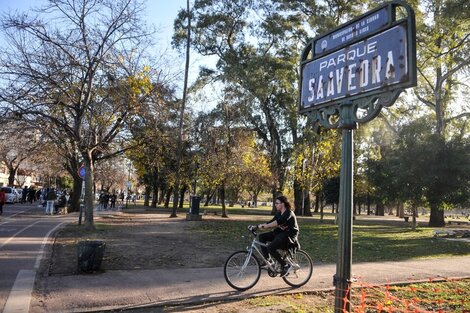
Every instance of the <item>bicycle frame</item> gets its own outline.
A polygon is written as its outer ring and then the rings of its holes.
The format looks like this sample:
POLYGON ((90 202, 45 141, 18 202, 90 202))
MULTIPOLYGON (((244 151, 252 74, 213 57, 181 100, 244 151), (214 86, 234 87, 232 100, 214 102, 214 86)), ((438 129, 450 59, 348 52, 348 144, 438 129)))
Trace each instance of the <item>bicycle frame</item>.
MULTIPOLYGON (((276 261, 272 264, 270 264, 264 256, 259 247, 267 247, 268 245, 257 240, 257 233, 252 230, 250 230, 253 237, 253 239, 250 246, 247 247, 248 256, 244 264, 243 263, 243 268, 244 268, 248 265, 249 259, 253 253, 253 251, 256 251, 256 253, 265 264, 268 264, 269 269, 274 272, 276 271, 275 265, 279 262, 276 261)), ((289 257, 286 257, 286 262, 291 263, 292 263, 289 257)))
MULTIPOLYGON (((267 260, 262 253, 258 247, 264 246, 262 247, 267 247, 268 245, 257 240, 256 237, 254 237, 250 246, 247 247, 248 255, 247 261, 252 254, 253 254, 253 250, 257 252, 258 256, 260 256, 263 261, 267 263, 267 260)), ((243 265, 246 266, 246 265, 247 264, 243 265)))

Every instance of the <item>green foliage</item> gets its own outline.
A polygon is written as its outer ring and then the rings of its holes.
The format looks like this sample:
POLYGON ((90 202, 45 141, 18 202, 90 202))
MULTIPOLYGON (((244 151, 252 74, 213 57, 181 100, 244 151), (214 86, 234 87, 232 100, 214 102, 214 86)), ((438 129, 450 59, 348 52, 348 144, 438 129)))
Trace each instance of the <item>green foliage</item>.
POLYGON ((409 201, 415 205, 428 205, 442 209, 468 205, 468 200, 470 196, 470 141, 458 137, 445 141, 438 135, 430 132, 428 126, 429 120, 424 117, 404 127, 399 133, 396 144, 382 159, 374 161, 370 159, 367 173, 369 180, 375 188, 376 194, 384 203, 394 201, 409 201))

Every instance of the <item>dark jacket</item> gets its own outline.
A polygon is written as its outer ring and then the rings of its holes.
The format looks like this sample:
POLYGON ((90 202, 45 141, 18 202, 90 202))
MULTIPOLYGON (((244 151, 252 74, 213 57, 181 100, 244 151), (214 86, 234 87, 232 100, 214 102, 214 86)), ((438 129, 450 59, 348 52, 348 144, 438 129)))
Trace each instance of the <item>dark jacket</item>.
POLYGON ((50 190, 47 194, 46 196, 46 200, 49 201, 53 201, 57 199, 57 196, 54 190, 50 190))
POLYGON ((279 211, 275 215, 268 223, 275 221, 278 223, 278 227, 273 232, 277 234, 279 233, 286 232, 291 242, 296 242, 298 237, 299 229, 296 217, 293 211, 288 210, 284 210, 286 211, 282 215, 279 211))

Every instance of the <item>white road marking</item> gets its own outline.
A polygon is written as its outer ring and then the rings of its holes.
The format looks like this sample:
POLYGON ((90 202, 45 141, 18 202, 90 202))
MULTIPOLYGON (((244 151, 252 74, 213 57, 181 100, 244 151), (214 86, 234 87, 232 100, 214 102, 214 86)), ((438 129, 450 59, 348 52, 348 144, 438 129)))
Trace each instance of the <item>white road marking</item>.
MULTIPOLYGON (((41 244, 40 250, 35 262, 33 270, 21 270, 19 271, 14 284, 6 301, 3 313, 28 313, 30 307, 31 297, 36 275, 36 271, 39 267, 41 261, 44 254, 44 248, 52 232, 68 221, 65 221, 57 225, 46 234, 41 244)), ((6 242, 2 246, 6 244, 18 234, 23 231, 39 222, 39 220, 18 232, 6 242)))
POLYGON ((30 308, 31 296, 36 274, 36 270, 20 270, 17 276, 14 284, 4 307, 3 313, 28 313, 30 308))
POLYGON ((42 258, 44 253, 44 248, 46 244, 49 239, 50 234, 65 223, 67 222, 65 221, 59 224, 49 231, 43 239, 38 256, 37 255, 36 261, 34 267, 34 269, 38 269, 42 258))
POLYGON ((8 239, 2 244, 0 245, 0 249, 7 244, 17 236, 17 235, 31 227, 40 222, 41 221, 37 221, 33 223, 34 224, 29 225, 26 227, 20 230, 8 239))

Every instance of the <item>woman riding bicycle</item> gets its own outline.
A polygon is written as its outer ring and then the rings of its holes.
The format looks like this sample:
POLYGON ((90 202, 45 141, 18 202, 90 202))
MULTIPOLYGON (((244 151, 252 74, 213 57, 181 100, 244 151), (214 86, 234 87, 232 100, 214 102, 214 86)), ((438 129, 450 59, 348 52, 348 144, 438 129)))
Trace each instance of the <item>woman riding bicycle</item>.
POLYGON ((260 228, 271 228, 276 227, 273 231, 265 233, 259 234, 259 241, 263 243, 271 242, 266 247, 262 247, 262 252, 264 257, 269 260, 269 254, 281 264, 282 271, 280 276, 284 277, 288 275, 292 268, 290 264, 287 264, 277 251, 277 249, 287 250, 291 244, 299 246, 297 241, 299 230, 295 214, 292 211, 292 207, 286 196, 280 196, 276 198, 275 204, 277 211, 273 219, 266 223, 257 225, 260 228))

